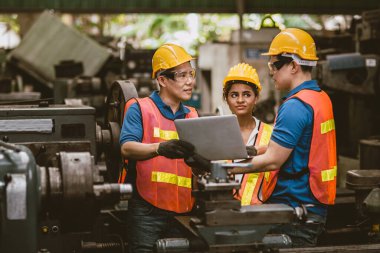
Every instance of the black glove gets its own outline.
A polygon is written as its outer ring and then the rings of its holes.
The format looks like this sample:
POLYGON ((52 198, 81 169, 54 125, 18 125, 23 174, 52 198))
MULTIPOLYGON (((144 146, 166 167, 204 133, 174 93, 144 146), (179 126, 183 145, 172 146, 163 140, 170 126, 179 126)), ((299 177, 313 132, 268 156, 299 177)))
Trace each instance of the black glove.
POLYGON ((198 175, 199 174, 204 174, 204 172, 209 172, 211 168, 211 162, 205 158, 200 155, 196 153, 193 154, 193 155, 186 158, 185 157, 185 162, 188 166, 192 167, 194 173, 198 175))
POLYGON ((187 141, 173 139, 165 142, 161 142, 158 147, 157 152, 159 155, 164 156, 168 158, 175 159, 185 158, 191 156, 194 152, 194 147, 191 143, 185 142, 187 141))
POLYGON ((251 156, 256 156, 257 154, 257 150, 253 145, 251 146, 246 146, 246 148, 248 156, 253 157, 251 156))

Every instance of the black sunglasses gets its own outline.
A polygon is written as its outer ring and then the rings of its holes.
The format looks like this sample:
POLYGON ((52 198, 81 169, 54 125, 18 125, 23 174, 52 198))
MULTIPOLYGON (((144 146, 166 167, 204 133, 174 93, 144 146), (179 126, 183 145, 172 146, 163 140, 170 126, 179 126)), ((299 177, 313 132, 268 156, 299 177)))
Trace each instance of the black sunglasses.
POLYGON ((280 60, 273 62, 274 63, 268 62, 268 64, 269 70, 273 72, 274 70, 278 71, 286 64, 288 64, 292 62, 294 60, 291 58, 288 59, 290 60, 280 60))

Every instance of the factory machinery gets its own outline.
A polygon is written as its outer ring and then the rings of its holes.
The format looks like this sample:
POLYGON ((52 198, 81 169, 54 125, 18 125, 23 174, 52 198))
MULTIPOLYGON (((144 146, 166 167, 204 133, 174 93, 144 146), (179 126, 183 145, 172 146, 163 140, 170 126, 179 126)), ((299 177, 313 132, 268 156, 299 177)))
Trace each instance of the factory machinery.
MULTIPOLYGON (((154 86, 148 76, 133 73, 148 73, 148 62, 139 62, 138 59, 151 59, 150 52, 139 52, 143 55, 125 52, 123 74, 132 79, 113 82, 107 89, 109 91, 102 109, 105 118, 100 123, 97 112, 103 99, 94 99, 104 94, 98 79, 81 76, 83 66, 78 62, 61 62, 49 79, 57 103, 63 103, 67 97, 85 96, 93 107, 83 105, 74 102, 51 105, 46 100, 34 105, 0 105, 0 253, 46 253, 127 252, 128 240, 126 215, 128 211, 128 200, 133 190, 129 184, 116 184, 123 161, 120 152, 119 135, 124 116, 125 103, 131 98, 146 96, 154 86)), ((331 54, 331 50, 320 51, 321 59, 314 75, 333 100, 337 130, 337 140, 339 155, 338 183, 336 205, 329 207, 326 229, 315 248, 292 248, 291 239, 285 235, 267 234, 271 227, 277 224, 290 223, 297 218, 293 209, 285 205, 273 205, 242 206, 232 196, 232 190, 241 187, 231 177, 228 171, 232 166, 243 167, 248 165, 236 164, 212 163, 211 172, 194 179, 198 184, 193 193, 196 199, 196 209, 191 216, 182 216, 177 218, 189 235, 185 238, 166 238, 158 240, 154 249, 158 252, 380 252, 380 147, 378 133, 380 125, 377 96, 380 90, 378 46, 379 10, 363 13, 363 19, 354 29, 354 39, 349 38, 354 44, 356 53, 350 53, 350 49, 331 54), (360 160, 355 159, 359 152, 360 160)), ((216 81, 226 73, 229 66, 215 66, 214 62, 222 64, 226 61, 207 62, 217 55, 229 55, 238 63, 235 52, 239 51, 243 55, 242 59, 266 71, 266 60, 259 57, 260 53, 277 31, 269 29, 263 33, 267 36, 248 38, 239 47, 237 42, 230 45, 212 45, 219 53, 208 59, 206 46, 202 47, 199 62, 200 74, 197 82, 201 84, 203 112, 214 111, 220 101, 205 101, 212 95, 221 100, 220 82, 216 81), (203 79, 215 82, 208 85, 202 85, 203 79)), ((273 121, 274 112, 272 102, 269 110, 264 110, 261 118, 265 121, 273 121)), ((14 52, 12 57, 26 61, 25 56, 30 50, 25 46, 25 52, 14 52)), ((270 89, 263 98, 272 101, 270 89)), ((270 79, 264 78, 265 87, 270 88, 270 79)), ((317 42, 335 40, 321 37, 317 42)), ((105 53, 103 57, 105 62, 109 55, 105 53)), ((114 68, 118 71, 120 64, 116 64, 114 68)))
MULTIPOLYGON (((119 170, 123 165, 120 153, 119 138, 120 127, 124 116, 124 107, 127 100, 138 96, 134 84, 129 81, 116 81, 112 86, 106 100, 106 116, 102 125, 96 124, 94 108, 85 106, 51 105, 44 103, 36 105, 0 106, 0 136, 3 141, 0 145, 0 226, 0 252, 5 253, 49 252, 54 253, 83 252, 127 252, 128 239, 126 218, 128 199, 132 191, 131 186, 116 184, 119 170)), ((198 186, 194 191, 197 202, 197 207, 193 216, 178 217, 178 220, 189 233, 188 238, 169 238, 158 240, 156 246, 156 252, 342 252, 378 252, 380 248, 379 240, 380 192, 378 185, 380 181, 380 170, 350 171, 347 175, 347 184, 351 191, 338 194, 337 203, 330 212, 334 227, 327 231, 321 241, 321 247, 300 249, 291 248, 292 242, 288 236, 267 234, 272 225, 292 222, 297 218, 292 208, 285 205, 266 204, 262 205, 241 207, 240 202, 232 198, 232 190, 241 186, 232 179, 227 169, 234 166, 248 166, 244 164, 233 164, 213 163, 211 173, 197 178, 198 186), (340 241, 341 246, 337 246, 339 236, 346 239, 340 241)))

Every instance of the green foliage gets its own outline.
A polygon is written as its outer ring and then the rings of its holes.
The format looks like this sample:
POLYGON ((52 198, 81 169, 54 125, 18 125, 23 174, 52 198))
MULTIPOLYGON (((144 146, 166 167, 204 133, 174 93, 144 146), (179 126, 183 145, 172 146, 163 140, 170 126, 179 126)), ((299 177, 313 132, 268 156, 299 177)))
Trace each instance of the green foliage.
POLYGON ((3 14, 5 15, 0 15, 0 22, 3 23, 7 24, 8 28, 16 32, 19 32, 20 28, 20 27, 17 20, 17 15, 15 14, 9 14, 11 15, 3 14))

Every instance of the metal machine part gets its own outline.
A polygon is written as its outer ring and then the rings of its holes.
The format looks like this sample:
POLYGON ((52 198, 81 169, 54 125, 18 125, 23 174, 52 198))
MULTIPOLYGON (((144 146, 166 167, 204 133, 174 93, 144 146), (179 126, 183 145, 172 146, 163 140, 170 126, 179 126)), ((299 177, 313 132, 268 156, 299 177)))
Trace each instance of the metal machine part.
POLYGON ((101 83, 101 79, 97 77, 83 76, 79 76, 72 78, 59 78, 54 81, 54 86, 53 90, 54 94, 54 102, 57 104, 63 104, 72 99, 81 100, 82 105, 92 106, 96 108, 100 111, 104 104, 104 94, 101 83))
POLYGON ((104 152, 105 154, 107 169, 107 177, 110 182, 117 182, 119 171, 122 167, 124 162, 123 162, 120 151, 119 136, 125 113, 125 106, 127 101, 132 98, 137 98, 138 96, 135 86, 130 80, 120 80, 114 82, 108 95, 106 101, 106 114, 103 126, 97 126, 96 135, 96 141, 99 152, 104 152))
POLYGON ((379 170, 380 168, 380 136, 374 136, 366 139, 362 139, 359 144, 360 146, 360 169, 363 170, 371 170, 375 169, 379 170))
POLYGON ((38 167, 30 150, 23 146, 9 144, 0 142, 0 210, 2 214, 0 222, 1 226, 0 248, 2 253, 27 252, 36 253, 38 247, 48 250, 49 249, 38 244, 38 232, 57 234, 61 231, 80 231, 87 225, 91 227, 94 223, 94 218, 102 207, 112 205, 130 197, 132 193, 132 185, 109 184, 102 181, 97 169, 90 154, 86 152, 69 153, 63 152, 59 153, 59 167, 38 167), (47 221, 57 218, 62 222, 50 226, 44 225, 47 221), (20 243, 19 238, 24 240, 20 243))
POLYGON ((95 122, 95 109, 91 107, 83 106, 51 105, 47 104, 41 104, 39 105, 24 105, 0 106, 0 138, 4 141, 12 143, 22 144, 28 146, 32 151, 38 165, 43 166, 51 166, 56 153, 61 151, 74 152, 82 151, 89 152, 94 156, 96 155, 95 122))
POLYGON ((38 186, 39 174, 33 156, 29 150, 22 146, 16 146, 0 142, 0 225, 0 252, 5 253, 17 252, 34 253, 37 251, 37 217, 40 201, 40 194, 38 186), (23 238, 22 243, 20 243, 20 238, 23 238))
POLYGON ((372 54, 362 55, 358 53, 348 53, 350 54, 327 55, 327 61, 321 61, 319 64, 317 74, 321 84, 325 86, 336 90, 343 91, 357 95, 375 95, 379 90, 379 77, 378 73, 379 57, 380 56, 372 54))
POLYGON ((346 184, 347 188, 355 191, 355 197, 356 207, 360 218, 362 219, 366 216, 363 207, 363 202, 368 195, 373 189, 377 188, 380 183, 380 170, 351 170, 347 172, 346 179, 346 184))
POLYGON ((172 252, 181 248, 189 250, 197 244, 197 250, 212 252, 230 252, 234 251, 251 252, 257 252, 267 247, 289 247, 292 241, 287 236, 286 240, 273 237, 264 240, 264 238, 273 225, 278 224, 290 223, 294 218, 294 211, 291 207, 280 204, 270 204, 241 207, 240 201, 233 198, 232 193, 234 189, 239 189, 241 184, 231 179, 227 168, 251 166, 250 164, 238 163, 213 163, 210 174, 199 177, 197 184, 199 189, 195 192, 197 199, 197 215, 189 220, 183 219, 178 219, 184 226, 193 232, 203 243, 198 242, 194 244, 192 239, 187 243, 181 239, 175 240, 159 241, 156 246, 162 252, 172 252))

